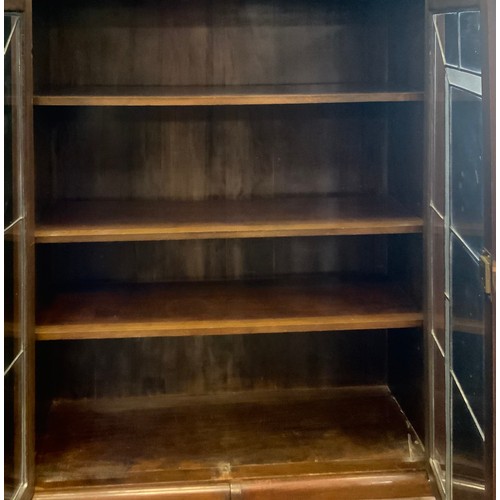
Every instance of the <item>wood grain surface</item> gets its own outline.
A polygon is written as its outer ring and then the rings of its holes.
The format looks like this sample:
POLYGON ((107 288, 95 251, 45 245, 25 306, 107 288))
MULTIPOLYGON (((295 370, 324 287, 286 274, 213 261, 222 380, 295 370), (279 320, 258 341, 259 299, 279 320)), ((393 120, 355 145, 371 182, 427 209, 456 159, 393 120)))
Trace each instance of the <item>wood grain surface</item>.
MULTIPOLYGON (((185 394, 195 395, 296 388, 310 388, 384 384, 387 378, 387 335, 385 330, 337 332, 333 335, 317 332, 256 335, 238 335, 191 337, 165 337, 37 342, 37 370, 40 410, 52 399, 105 398, 185 394), (42 394, 47 398, 42 404, 42 394)), ((43 411, 38 411, 43 420, 43 411)))
POLYGON ((130 337, 240 334, 395 328, 421 326, 422 314, 399 287, 383 282, 338 282, 322 277, 308 281, 304 279, 277 281, 220 282, 159 284, 100 287, 95 290, 60 293, 39 316, 35 334, 39 340, 130 337))
POLYGON ((267 499, 428 497, 423 451, 401 408, 386 387, 391 346, 405 347, 401 362, 413 373, 412 354, 423 316, 414 284, 421 288, 413 253, 421 251, 421 146, 423 1, 277 0, 168 0, 38 0, 34 4, 34 42, 37 234, 37 246, 37 340, 37 364, 37 494, 42 498, 120 498, 267 499), (357 195, 357 203, 337 203, 330 195, 357 195), (365 383, 371 387, 320 388, 365 383), (395 277, 398 284, 368 275, 395 277), (410 339, 389 343, 388 328, 393 337, 410 339), (316 273, 292 280, 287 275, 316 273), (379 197, 388 193, 401 204, 379 197))
POLYGON ((90 486, 65 487, 61 489, 40 487, 35 490, 34 500, 78 500, 82 499, 93 500, 108 500, 113 497, 122 500, 162 500, 231 500, 231 490, 229 482, 220 482, 216 484, 206 484, 193 482, 177 484, 167 483, 144 483, 125 485, 112 485, 96 487, 90 486))
POLYGON ((101 85, 116 86, 191 86, 309 84, 344 83, 382 85, 397 71, 387 71, 395 66, 395 58, 399 61, 397 80, 420 62, 422 48, 412 26, 415 20, 409 8, 397 9, 400 0, 356 4, 345 1, 290 2, 282 0, 266 3, 258 0, 222 1, 191 0, 188 9, 182 0, 163 2, 148 0, 141 2, 110 0, 106 2, 91 0, 69 2, 62 0, 40 0, 34 3, 34 60, 37 87, 101 85), (397 38, 391 36, 390 25, 398 26, 397 38))
POLYGON ((405 471, 370 474, 349 474, 343 475, 298 477, 250 480, 237 485, 231 489, 231 500, 286 500, 292 498, 296 500, 365 500, 386 499, 401 500, 405 498, 415 500, 434 500, 426 473, 421 471, 405 471))
POLYGON ((24 12, 25 8, 25 0, 5 0, 4 3, 4 11, 7 12, 24 12))
POLYGON ((146 500, 166 500, 170 499, 183 500, 287 500, 293 495, 293 500, 390 500, 434 500, 426 472, 416 470, 414 471, 398 471, 370 473, 338 474, 322 474, 240 481, 221 481, 216 484, 162 483, 97 486, 79 486, 60 488, 38 487, 35 495, 34 500, 78 500, 82 499, 101 500, 117 497, 123 500, 135 500, 139 497, 146 500))
POLYGON ((51 207, 41 218, 35 232, 36 242, 43 243, 84 242, 89 241, 132 241, 219 238, 249 238, 262 237, 385 234, 421 232, 423 219, 412 215, 394 200, 367 195, 350 197, 302 197, 275 199, 233 200, 217 200, 186 202, 152 201, 86 201, 60 202, 51 207))
POLYGON ((52 87, 44 92, 42 88, 34 98, 33 103, 37 105, 54 106, 185 106, 260 105, 338 103, 375 102, 399 102, 423 100, 423 91, 402 89, 388 90, 383 87, 376 88, 372 85, 340 84, 311 84, 309 85, 266 85, 195 87, 197 86, 175 87, 140 86, 108 87, 52 87))
MULTIPOLYGON (((384 193, 387 173, 387 103, 295 106, 261 106, 154 108, 134 107, 36 107, 37 159, 37 211, 59 200, 175 200, 198 201, 215 198, 228 199, 243 199, 291 196, 321 196, 335 194, 356 194, 371 195, 384 193)), ((408 164, 413 165, 414 150, 407 155, 399 154, 393 168, 405 171, 408 164)), ((410 141, 403 130, 399 136, 401 141, 410 141)), ((409 106, 409 102, 390 106, 409 106)))
POLYGON ((231 480, 297 474, 423 469, 423 451, 396 402, 384 386, 353 388, 271 391, 190 397, 154 397, 90 400, 58 400, 53 402, 46 429, 39 434, 37 460, 38 486, 74 486, 82 482, 89 484, 147 481, 231 480))

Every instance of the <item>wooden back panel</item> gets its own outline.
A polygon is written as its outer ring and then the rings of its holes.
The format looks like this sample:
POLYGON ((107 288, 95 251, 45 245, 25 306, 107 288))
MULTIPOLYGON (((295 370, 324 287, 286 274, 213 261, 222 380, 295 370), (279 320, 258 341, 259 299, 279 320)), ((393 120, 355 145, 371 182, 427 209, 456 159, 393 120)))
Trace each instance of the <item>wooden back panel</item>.
POLYGON ((346 386, 384 383, 386 378, 386 332, 369 331, 365 332, 306 333, 239 336, 168 338, 80 341, 57 341, 38 344, 38 355, 39 389, 52 397, 81 398, 117 397, 159 394, 198 394, 265 389, 346 386))
MULTIPOLYGON (((363 332, 257 335, 250 339, 244 336, 55 342, 38 345, 38 366, 41 393, 49 393, 53 397, 108 397, 157 393, 195 393, 295 387, 309 387, 384 383, 386 367, 386 332, 363 332)), ((386 269, 386 237, 306 238, 285 238, 254 240, 203 240, 199 241, 93 244, 43 245, 38 248, 38 282, 43 293, 39 294, 40 302, 50 297, 50 289, 101 281, 112 282, 138 282, 269 277, 289 274, 342 271, 357 274, 383 274, 386 269)))
POLYGON ((316 0, 307 2, 284 0, 270 1, 256 0, 229 1, 219 0, 169 1, 147 0, 139 2, 132 0, 79 0, 74 2, 39 0, 34 4, 35 74, 37 87, 60 85, 212 85, 362 82, 379 83, 390 81, 412 83, 399 75, 406 74, 412 77, 421 73, 415 56, 420 55, 422 34, 413 27, 422 25, 423 2, 393 0, 384 2, 365 0, 354 2, 347 0, 316 0))
MULTIPOLYGON (((321 195, 337 193, 392 193, 418 207, 419 187, 412 182, 419 168, 415 131, 419 118, 407 104, 372 104, 311 105, 307 106, 152 108, 47 107, 35 109, 37 211, 59 199, 159 199, 258 198, 300 194, 321 195), (397 130, 397 140, 388 139, 397 130)), ((338 83, 396 84, 419 87, 422 49, 421 14, 424 1, 324 0, 303 1, 221 0, 111 0, 104 2, 97 0, 38 0, 34 5, 35 73, 37 87, 65 85, 208 85, 338 83)), ((216 338, 150 339, 47 343, 38 347, 38 378, 48 395, 58 397, 94 397, 157 393, 194 393, 280 387, 309 387, 329 385, 380 384, 386 380, 386 332, 364 332, 220 337, 216 338)), ((389 272, 386 237, 368 238, 332 238, 171 242, 48 246, 39 249, 37 263, 41 302, 53 287, 90 281, 147 281, 247 278, 299 273, 342 272, 371 274, 389 272)))
POLYGON ((248 198, 279 195, 348 193, 381 193, 384 189, 386 146, 386 112, 383 104, 326 105, 264 107, 194 108, 101 108, 87 107, 38 109, 36 114, 37 126, 37 171, 39 210, 43 203, 60 199, 167 199, 248 198))
MULTIPOLYGON (((213 240, 155 242, 106 243, 41 245, 37 252, 40 285, 47 291, 51 286, 62 287, 101 283, 154 282, 247 279, 267 278, 297 274, 313 274, 322 272, 367 275, 371 274, 384 275, 387 270, 387 245, 385 236, 372 236, 356 237, 337 237, 213 240)), ((404 246, 404 240, 399 247, 400 252, 404 246)))

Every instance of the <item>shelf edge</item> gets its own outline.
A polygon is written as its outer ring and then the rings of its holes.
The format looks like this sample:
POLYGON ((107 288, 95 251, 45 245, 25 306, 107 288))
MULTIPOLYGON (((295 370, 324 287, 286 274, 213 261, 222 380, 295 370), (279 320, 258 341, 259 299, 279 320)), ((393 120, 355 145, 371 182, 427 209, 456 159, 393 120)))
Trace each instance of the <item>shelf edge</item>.
POLYGON ((241 226, 213 228, 209 230, 194 228, 164 228, 160 227, 144 228, 128 228, 116 229, 110 228, 66 229, 58 228, 50 229, 42 226, 35 230, 35 243, 63 243, 133 241, 193 240, 198 239, 260 238, 279 237, 357 235, 396 234, 404 234, 421 233, 423 226, 422 220, 415 218, 406 223, 356 224, 335 227, 316 225, 305 227, 281 228, 277 229, 265 227, 247 227, 241 226))
POLYGON ((92 96, 78 95, 34 95, 33 104, 37 106, 217 106, 240 105, 275 105, 298 104, 323 104, 369 102, 407 102, 423 100, 423 92, 338 92, 340 93, 314 94, 309 95, 303 94, 251 95, 187 96, 132 96, 122 95, 116 96, 96 95, 92 96))
POLYGON ((373 315, 367 317, 337 316, 318 318, 307 318, 252 320, 194 321, 181 323, 177 322, 153 322, 123 323, 109 324, 97 323, 66 325, 45 325, 37 326, 35 330, 36 341, 118 338, 169 337, 228 335, 243 334, 260 334, 335 331, 422 327, 423 321, 423 313, 417 312, 373 315))

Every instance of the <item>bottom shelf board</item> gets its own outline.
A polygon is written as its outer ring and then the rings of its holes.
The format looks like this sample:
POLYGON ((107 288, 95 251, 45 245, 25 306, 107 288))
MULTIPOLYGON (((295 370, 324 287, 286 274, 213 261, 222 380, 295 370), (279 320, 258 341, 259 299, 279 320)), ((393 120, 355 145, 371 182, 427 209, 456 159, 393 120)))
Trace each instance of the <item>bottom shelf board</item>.
POLYGON ((343 281, 331 276, 271 280, 122 285, 61 293, 57 294, 52 302, 37 315, 36 339, 41 340, 178 336, 303 332, 418 327, 422 325, 422 313, 400 287, 381 279, 370 278, 365 280, 343 281))
POLYGON ((382 471, 412 471, 424 469, 423 450, 396 401, 385 386, 365 386, 353 388, 284 390, 197 396, 161 396, 92 400, 61 400, 53 402, 44 429, 37 434, 37 488, 48 489, 82 485, 124 484, 166 482, 200 482, 207 484, 263 478, 338 473, 374 473, 382 471))

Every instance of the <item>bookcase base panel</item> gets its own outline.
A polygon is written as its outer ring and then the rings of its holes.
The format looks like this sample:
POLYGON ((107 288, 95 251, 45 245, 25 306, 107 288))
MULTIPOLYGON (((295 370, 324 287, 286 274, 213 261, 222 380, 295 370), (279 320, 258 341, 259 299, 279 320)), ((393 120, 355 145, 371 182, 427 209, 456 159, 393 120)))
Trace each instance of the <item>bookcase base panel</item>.
POLYGON ((250 498, 268 498, 255 495, 266 490, 265 483, 283 482, 301 479, 327 481, 330 475, 341 475, 344 480, 352 475, 383 474, 411 474, 424 470, 422 447, 396 401, 385 386, 361 386, 349 388, 299 389, 272 391, 258 391, 195 396, 186 395, 118 398, 93 400, 53 400, 45 431, 39 434, 37 459, 38 485, 40 495, 85 487, 121 489, 139 484, 157 485, 155 491, 165 488, 197 486, 215 494, 220 483, 248 485, 250 498))

